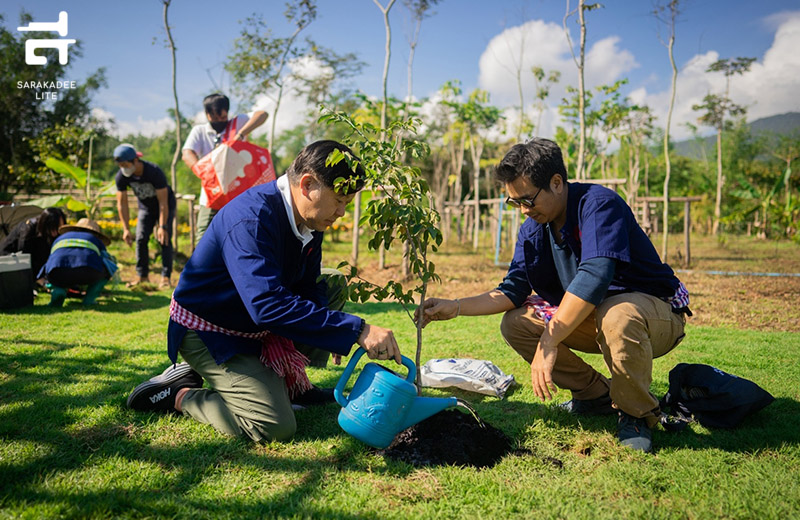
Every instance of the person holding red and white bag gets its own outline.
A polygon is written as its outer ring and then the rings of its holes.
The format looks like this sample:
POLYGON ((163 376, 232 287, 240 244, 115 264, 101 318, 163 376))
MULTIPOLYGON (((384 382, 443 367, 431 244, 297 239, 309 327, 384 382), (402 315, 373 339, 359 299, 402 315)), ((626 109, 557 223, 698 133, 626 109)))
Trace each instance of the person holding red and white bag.
MULTIPOLYGON (((256 110, 248 115, 240 114, 229 120, 228 115, 230 102, 227 96, 217 93, 205 97, 203 101, 204 108, 208 123, 197 125, 193 127, 183 146, 182 153, 182 158, 185 164, 191 169, 203 158, 213 151, 219 144, 245 140, 248 135, 267 120, 268 115, 263 110, 256 110)), ((198 218, 198 239, 202 236, 216 213, 220 207, 212 208, 205 190, 201 189, 200 202, 200 212, 198 218)))

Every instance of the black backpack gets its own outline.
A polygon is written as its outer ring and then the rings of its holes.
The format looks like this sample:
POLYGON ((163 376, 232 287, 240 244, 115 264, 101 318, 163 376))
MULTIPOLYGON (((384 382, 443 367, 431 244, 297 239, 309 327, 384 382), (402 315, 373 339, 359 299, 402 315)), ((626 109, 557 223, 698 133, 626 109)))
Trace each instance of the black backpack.
POLYGON ((753 382, 725 372, 709 365, 680 363, 669 372, 669 390, 660 403, 662 410, 670 415, 662 416, 662 425, 669 430, 679 430, 684 428, 688 422, 695 420, 705 427, 716 428, 732 428, 740 424, 745 418, 770 404, 775 399, 772 395, 753 382))

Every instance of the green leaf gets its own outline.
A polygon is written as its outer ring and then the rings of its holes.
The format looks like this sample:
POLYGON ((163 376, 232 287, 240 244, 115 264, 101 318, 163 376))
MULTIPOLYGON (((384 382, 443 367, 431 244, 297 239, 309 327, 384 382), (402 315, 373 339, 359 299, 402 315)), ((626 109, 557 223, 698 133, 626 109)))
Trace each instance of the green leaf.
POLYGON ((86 204, 71 197, 67 199, 66 205, 69 210, 73 212, 88 211, 89 207, 86 204))
POLYGON ((85 188, 86 184, 86 171, 54 158, 48 158, 45 162, 46 166, 54 171, 63 175, 67 175, 74 179, 79 188, 85 188))

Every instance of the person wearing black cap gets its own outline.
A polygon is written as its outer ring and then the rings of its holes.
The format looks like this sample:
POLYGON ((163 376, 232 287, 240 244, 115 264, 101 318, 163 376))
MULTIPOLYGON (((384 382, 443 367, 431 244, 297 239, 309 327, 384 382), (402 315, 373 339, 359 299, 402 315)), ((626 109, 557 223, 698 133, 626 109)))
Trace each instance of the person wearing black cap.
POLYGON ((113 155, 120 168, 115 177, 117 192, 117 207, 123 230, 123 240, 130 246, 134 242, 129 227, 129 210, 127 192, 129 186, 138 200, 138 215, 136 233, 136 269, 138 280, 129 284, 131 286, 149 282, 149 254, 148 243, 155 227, 157 240, 162 248, 162 275, 160 288, 171 287, 170 281, 173 259, 173 249, 171 241, 172 223, 175 217, 176 199, 163 171, 155 164, 140 159, 141 155, 131 144, 123 143, 115 148, 113 155))

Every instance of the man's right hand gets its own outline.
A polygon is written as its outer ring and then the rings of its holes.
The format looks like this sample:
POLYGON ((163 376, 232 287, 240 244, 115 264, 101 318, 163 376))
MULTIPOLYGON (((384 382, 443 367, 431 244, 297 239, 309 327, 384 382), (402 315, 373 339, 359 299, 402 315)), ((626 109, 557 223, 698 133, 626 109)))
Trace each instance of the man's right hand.
POLYGON ((128 246, 131 246, 133 242, 133 238, 131 233, 130 230, 126 229, 122 231, 124 232, 122 237, 128 246))
POLYGON ((433 298, 429 298, 424 301, 422 312, 417 308, 415 312, 415 320, 419 321, 421 313, 422 315, 422 328, 432 321, 439 321, 452 319, 458 316, 460 308, 460 303, 456 300, 433 298))
POLYGON ((402 363, 400 351, 392 331, 381 327, 365 324, 364 328, 357 341, 358 345, 364 349, 370 359, 384 360, 393 358, 398 364, 402 363))

